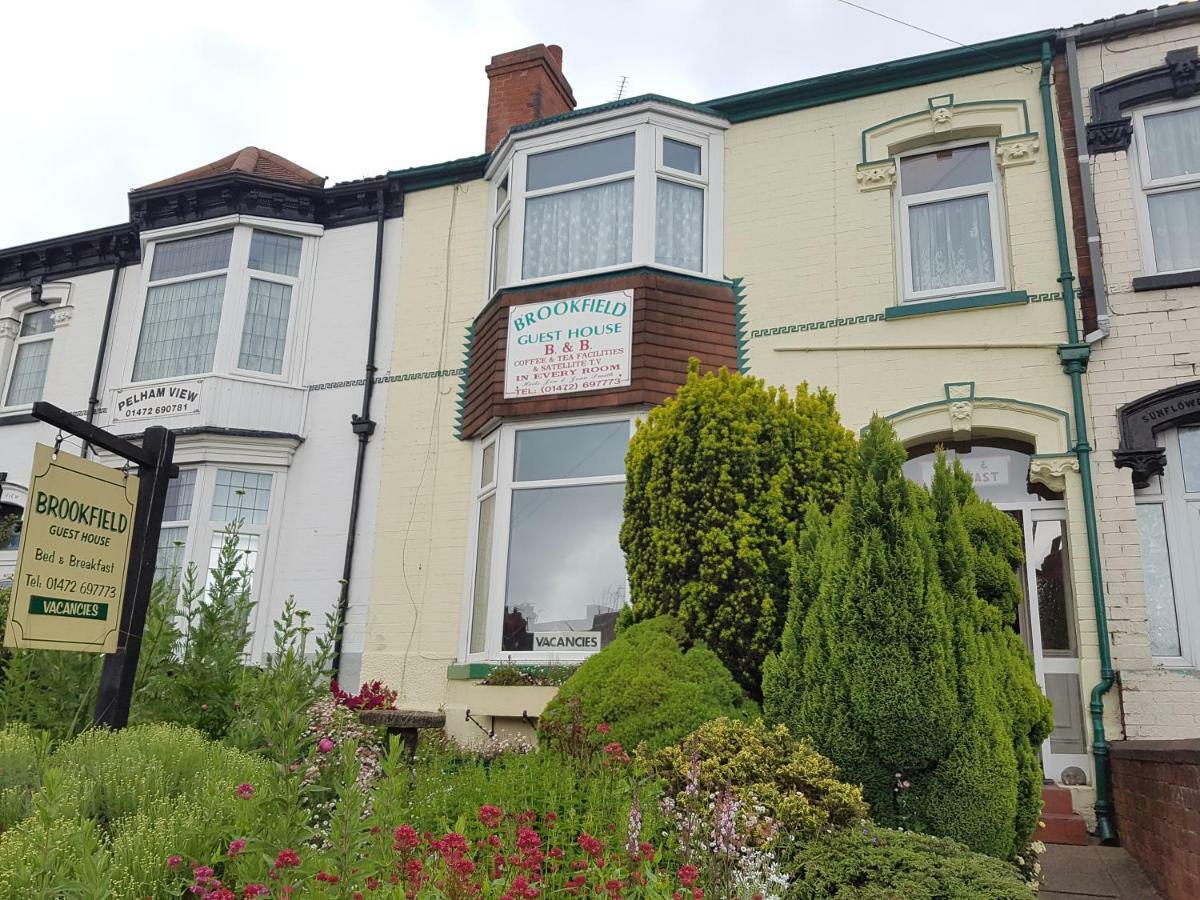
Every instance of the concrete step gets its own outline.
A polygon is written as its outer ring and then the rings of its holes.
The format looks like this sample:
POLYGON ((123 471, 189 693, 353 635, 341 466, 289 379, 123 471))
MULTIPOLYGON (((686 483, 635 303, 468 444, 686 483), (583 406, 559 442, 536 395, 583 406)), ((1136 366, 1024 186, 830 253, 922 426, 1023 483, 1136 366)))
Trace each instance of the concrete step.
POLYGON ((1086 824, 1083 818, 1074 812, 1072 802, 1072 794, 1067 788, 1053 784, 1045 784, 1042 789, 1043 809, 1041 820, 1043 824, 1034 835, 1034 839, 1047 844, 1060 844, 1080 846, 1087 846, 1089 837, 1086 824))

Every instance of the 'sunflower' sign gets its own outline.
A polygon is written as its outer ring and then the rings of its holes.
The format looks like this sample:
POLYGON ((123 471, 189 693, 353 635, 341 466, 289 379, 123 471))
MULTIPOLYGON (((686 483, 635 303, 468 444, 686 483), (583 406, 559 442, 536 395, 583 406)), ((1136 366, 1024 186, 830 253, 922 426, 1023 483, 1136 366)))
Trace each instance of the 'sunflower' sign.
POLYGON ((631 383, 631 351, 633 290, 620 291, 514 306, 509 309, 505 374, 505 398, 531 397, 626 387, 631 383))
POLYGON ((119 628, 139 486, 138 478, 38 443, 35 449, 34 464, 5 631, 6 647, 113 653, 119 646, 119 628))

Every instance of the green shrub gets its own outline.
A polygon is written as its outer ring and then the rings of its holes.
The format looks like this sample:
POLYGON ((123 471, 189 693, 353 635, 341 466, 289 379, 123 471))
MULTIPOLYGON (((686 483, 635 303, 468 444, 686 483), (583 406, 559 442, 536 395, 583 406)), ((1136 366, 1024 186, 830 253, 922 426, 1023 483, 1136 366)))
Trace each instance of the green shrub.
POLYGON ((842 827, 863 819, 868 814, 860 788, 839 781, 836 767, 807 742, 795 739, 783 725, 769 728, 760 720, 749 722, 719 718, 701 726, 679 743, 652 753, 647 760, 656 774, 666 780, 665 792, 685 810, 690 803, 708 804, 713 794, 729 790, 749 809, 764 807, 766 816, 795 838, 810 838, 831 827, 842 827))
POLYGON ((566 740, 562 727, 575 728, 573 709, 582 710, 583 724, 591 733, 603 722, 612 728, 606 740, 617 741, 629 750, 643 743, 649 748, 659 748, 677 741, 702 724, 718 717, 751 718, 758 712, 755 703, 746 699, 740 687, 713 652, 700 645, 684 650, 682 628, 676 620, 663 616, 625 628, 604 650, 585 661, 560 689, 540 718, 539 731, 552 744, 566 740))
POLYGON ((1035 896, 1014 867, 1002 861, 972 851, 956 841, 913 833, 869 826, 836 831, 804 845, 784 864, 793 881, 787 897, 797 900, 1031 900, 1035 896))
POLYGON ((724 371, 701 376, 694 363, 685 385, 663 405, 651 410, 630 442, 626 460, 627 479, 621 540, 629 575, 632 605, 627 617, 640 621, 664 614, 676 615, 691 638, 710 647, 754 700, 761 696, 761 665, 767 654, 775 649, 783 622, 793 539, 807 504, 815 503, 828 510, 839 499, 848 480, 854 453, 854 436, 840 424, 832 395, 823 389, 811 394, 803 384, 792 397, 785 389, 767 388, 761 380, 724 371))
POLYGON ((49 736, 43 732, 38 732, 26 725, 18 724, 0 729, 0 834, 29 813, 33 791, 40 785, 49 747, 49 736))
POLYGON ((786 724, 830 757, 850 781, 860 783, 877 821, 954 838, 976 850, 1000 857, 1012 857, 1029 836, 1016 830, 1029 816, 1018 800, 1026 794, 1013 740, 1014 719, 1001 647, 999 613, 976 595, 971 546, 947 467, 940 462, 932 496, 903 476, 904 450, 887 421, 876 417, 864 433, 858 468, 846 499, 826 526, 810 511, 811 534, 798 544, 793 600, 778 656, 769 660, 764 685, 767 720, 786 724))

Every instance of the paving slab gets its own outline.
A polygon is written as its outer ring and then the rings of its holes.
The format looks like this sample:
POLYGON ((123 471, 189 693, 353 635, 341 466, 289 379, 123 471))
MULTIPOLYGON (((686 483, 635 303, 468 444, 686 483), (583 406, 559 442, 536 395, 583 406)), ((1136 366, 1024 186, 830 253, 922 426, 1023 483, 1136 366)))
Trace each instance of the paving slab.
POLYGON ((1109 847, 1093 843, 1086 846, 1048 845, 1042 857, 1043 885, 1039 900, 1161 900, 1160 895, 1156 892, 1132 858, 1121 847, 1109 847))

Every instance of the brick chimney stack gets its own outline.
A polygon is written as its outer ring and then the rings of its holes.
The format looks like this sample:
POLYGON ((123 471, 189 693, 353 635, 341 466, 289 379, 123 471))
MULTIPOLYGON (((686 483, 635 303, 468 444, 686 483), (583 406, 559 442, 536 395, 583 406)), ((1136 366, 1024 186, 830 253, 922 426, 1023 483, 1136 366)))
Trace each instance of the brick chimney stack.
POLYGON ((486 69, 489 80, 489 95, 486 128, 486 149, 489 153, 497 146, 511 127, 568 112, 575 108, 576 102, 569 84, 562 73, 562 48, 556 45, 537 44, 532 46, 494 56, 486 69))

